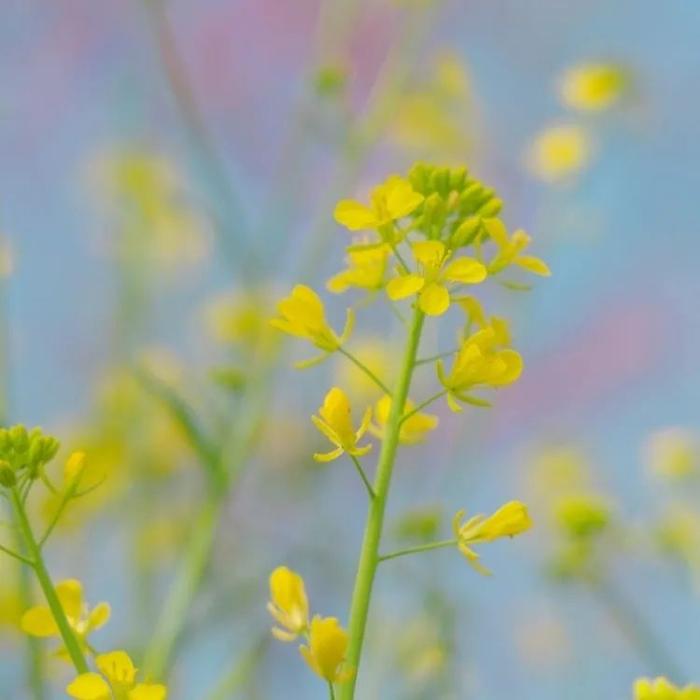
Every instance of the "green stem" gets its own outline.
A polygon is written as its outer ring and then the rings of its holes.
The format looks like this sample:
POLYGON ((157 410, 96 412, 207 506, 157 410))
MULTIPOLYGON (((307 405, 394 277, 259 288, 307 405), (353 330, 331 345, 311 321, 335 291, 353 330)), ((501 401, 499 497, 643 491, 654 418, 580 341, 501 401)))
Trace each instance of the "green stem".
POLYGON ((351 454, 350 455, 354 465, 366 488, 370 499, 374 499, 376 497, 373 489, 367 477, 365 472, 356 456, 351 454))
POLYGON ((379 557, 379 561, 382 562, 408 555, 449 547, 457 546, 458 542, 456 539, 449 539, 425 544, 399 550, 379 557))
POLYGON ((53 583, 44 562, 43 557, 30 525, 23 503, 14 487, 11 492, 12 502, 16 518, 32 563, 33 568, 71 660, 78 673, 87 673, 89 669, 82 648, 69 623, 57 594, 53 583))
POLYGON ((180 635, 184 623, 199 586, 209 559, 224 499, 220 497, 208 502, 199 514, 186 547, 181 567, 169 592, 158 618, 155 630, 145 656, 143 665, 145 676, 151 678, 164 678, 169 660, 180 635))
POLYGON ((347 661, 355 670, 354 677, 340 687, 340 700, 353 700, 361 657, 374 579, 379 561, 379 550, 388 495, 399 439, 401 420, 410 386, 425 315, 416 307, 414 314, 390 412, 379 458, 374 489, 375 497, 370 503, 352 599, 349 627, 349 643, 347 661))
POLYGON ((401 424, 402 424, 428 406, 446 394, 448 390, 444 389, 439 392, 424 401, 419 404, 409 412, 401 417, 401 424))
POLYGON ((416 362, 416 366, 427 364, 446 357, 454 355, 459 349, 452 349, 454 350, 444 352, 425 358, 418 359, 416 362))
POLYGON ((328 685, 329 689, 329 696, 330 700, 335 700, 336 697, 333 683, 329 681, 328 685))
POLYGON ((375 373, 371 370, 355 356, 343 347, 338 347, 339 352, 349 359, 353 363, 362 371, 366 374, 371 381, 386 394, 391 396, 391 392, 385 383, 377 377, 375 373))

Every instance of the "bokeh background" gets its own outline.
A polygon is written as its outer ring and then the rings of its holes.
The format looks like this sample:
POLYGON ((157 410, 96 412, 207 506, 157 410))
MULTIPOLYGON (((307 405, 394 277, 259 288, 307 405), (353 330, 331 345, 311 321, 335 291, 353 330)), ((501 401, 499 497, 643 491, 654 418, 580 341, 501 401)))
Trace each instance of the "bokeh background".
MULTIPOLYGON (((334 361, 300 374, 290 366, 301 349, 293 342, 260 377, 262 319, 292 283, 302 279, 319 287, 340 266, 347 235, 331 219, 335 200, 365 193, 388 173, 404 171, 416 160, 465 165, 501 193, 508 223, 529 230, 554 273, 529 292, 497 291, 489 308, 509 317, 527 368, 521 382, 498 395, 493 409, 452 416, 441 406, 439 437, 402 453, 389 508, 388 537, 444 522, 459 508, 486 513, 512 497, 530 501, 536 527, 527 537, 491 546, 483 555, 496 575, 483 580, 448 550, 394 562, 380 572, 359 698, 552 699, 629 698, 634 677, 667 673, 680 683, 700 679, 697 568, 700 544, 692 470, 699 467, 693 441, 698 422, 700 317, 698 213, 700 142, 700 5, 679 0, 434 2, 173 0, 169 3, 5 0, 0 10, 0 230, 12 254, 4 255, 2 359, 7 421, 41 425, 62 437, 67 448, 84 447, 106 480, 69 518, 49 552, 56 577, 80 577, 91 601, 110 600, 114 620, 94 637, 101 648, 127 646, 138 660, 204 495, 202 470, 166 407, 133 376, 137 365, 179 390, 212 433, 232 436, 227 449, 238 450, 251 412, 260 417, 233 492, 227 497, 210 565, 175 658, 171 696, 177 700, 201 699, 244 658, 240 689, 221 698, 323 698, 326 692, 288 645, 267 644, 267 574, 282 562, 303 573, 316 608, 345 620, 365 512, 364 496, 349 463, 318 467, 310 458, 319 443, 308 419, 333 381, 362 395, 361 380, 334 361), (559 535, 550 515, 552 485, 560 471, 577 473, 609 505, 612 531, 599 560, 614 599, 578 582, 555 580, 549 566, 559 535), (620 66, 629 82, 612 109, 583 115, 562 105, 558 85, 566 68, 592 59, 620 66), (586 130, 586 157, 561 178, 543 178, 527 157, 541 131, 562 123, 586 130), (654 434, 663 435, 691 466, 674 479, 654 471, 654 434), (243 374, 243 396, 212 381, 212 367, 243 374)), ((1 697, 25 697, 13 563, 2 560, 1 697)), ((392 368, 392 337, 381 315, 368 310, 355 342, 392 368)), ((68 671, 51 662, 58 698, 68 671)), ((330 315, 339 323, 344 302, 330 300, 330 315)), ((428 339, 443 348, 450 335, 428 339)))

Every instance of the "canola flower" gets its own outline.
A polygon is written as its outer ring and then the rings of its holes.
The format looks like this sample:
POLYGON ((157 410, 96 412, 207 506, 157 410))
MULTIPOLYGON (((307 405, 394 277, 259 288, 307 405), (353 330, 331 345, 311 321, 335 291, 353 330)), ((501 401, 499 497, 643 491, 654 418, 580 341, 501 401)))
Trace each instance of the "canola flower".
POLYGON ((700 685, 690 684, 681 688, 673 684, 666 677, 658 677, 654 679, 642 678, 637 680, 634 685, 634 700, 700 700, 700 685))
POLYGON ((577 111, 586 112, 599 112, 608 109, 618 102, 627 86, 627 77, 624 71, 617 65, 599 62, 588 62, 572 66, 564 72, 560 80, 559 93, 561 101, 565 106, 577 111))
POLYGON ((292 641, 307 630, 309 622, 309 605, 304 582, 300 575, 285 567, 278 567, 272 573, 269 580, 270 598, 267 608, 280 627, 273 627, 272 632, 275 637, 283 641, 292 641))
POLYGON ((591 157, 592 148, 591 139, 587 131, 582 126, 571 124, 548 127, 541 132, 535 137, 527 156, 527 165, 534 175, 547 183, 556 183, 568 181, 585 168, 591 157))
POLYGON ((352 322, 339 337, 327 323, 322 300, 311 288, 299 286, 279 304, 280 316, 272 322, 279 330, 312 342, 327 355, 339 351, 381 391, 371 423, 372 406, 365 406, 359 426, 353 420, 349 398, 338 386, 329 391, 313 423, 329 440, 335 449, 313 456, 323 462, 348 454, 367 489, 368 512, 352 598, 348 631, 341 630, 335 618, 308 618, 308 608, 301 604, 300 583, 285 571, 283 580, 290 582, 289 597, 271 602, 273 616, 281 625, 274 635, 292 639, 304 633, 309 643, 302 652, 313 670, 328 682, 332 698, 338 682, 340 700, 353 700, 369 617, 373 585, 379 564, 398 557, 446 547, 458 547, 476 569, 485 573, 472 546, 523 533, 532 525, 525 505, 517 501, 508 502, 489 517, 475 516, 462 524, 462 512, 455 517, 453 539, 425 543, 394 552, 381 553, 385 509, 400 446, 422 441, 438 429, 438 418, 422 410, 444 395, 451 410, 460 411, 462 402, 485 407, 490 405, 472 390, 498 389, 516 382, 524 366, 520 354, 512 348, 506 320, 486 314, 475 296, 465 295, 465 288, 476 290, 508 270, 519 269, 545 277, 551 273, 544 260, 529 254, 530 236, 518 229, 511 235, 499 217, 503 204, 495 192, 470 175, 466 168, 447 168, 418 163, 404 176, 393 175, 373 189, 368 205, 355 200, 341 200, 334 210, 335 220, 353 233, 362 232, 362 240, 354 240, 348 248, 348 267, 329 280, 328 287, 334 294, 358 288, 368 292, 368 302, 387 298, 391 309, 402 319, 401 304, 409 307, 404 348, 396 356, 394 375, 390 383, 344 347, 352 322), (425 359, 418 357, 425 323, 441 321, 453 302, 462 308, 477 329, 462 340, 459 349, 425 359), (424 401, 409 400, 414 374, 424 364, 434 364, 441 389, 424 401), (372 483, 360 463, 372 446, 361 442, 366 430, 382 441, 372 483), (450 371, 445 368, 442 357, 453 355, 450 371))
POLYGON ((137 670, 128 654, 122 650, 96 655, 95 663, 100 673, 92 672, 80 674, 67 686, 66 691, 68 695, 76 700, 167 700, 167 687, 161 684, 141 683, 136 681, 137 670))

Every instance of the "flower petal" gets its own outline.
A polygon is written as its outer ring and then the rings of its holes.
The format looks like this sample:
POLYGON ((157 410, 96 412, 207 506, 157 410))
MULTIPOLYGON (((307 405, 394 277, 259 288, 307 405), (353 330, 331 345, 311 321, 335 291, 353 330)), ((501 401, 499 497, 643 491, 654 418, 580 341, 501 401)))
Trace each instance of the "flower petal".
POLYGON ((69 696, 77 700, 109 700, 111 697, 111 691, 109 685, 102 676, 96 673, 84 673, 75 678, 66 688, 66 691, 69 696))
POLYGON ((436 283, 432 283, 422 289, 419 296, 419 306, 422 311, 428 315, 437 316, 444 314, 449 307, 450 303, 449 293, 445 286, 436 283))
POLYGON ((390 299, 396 301, 410 296, 416 293, 424 286, 425 282, 424 278, 415 274, 408 274, 402 276, 396 277, 389 281, 386 288, 386 293, 390 299))
POLYGON ((514 264, 519 266, 535 274, 542 276, 551 276, 551 271, 547 264, 542 260, 534 256, 519 256, 514 260, 514 264))
POLYGON ((374 228, 378 223, 374 212, 366 206, 354 200, 341 200, 337 205, 334 211, 334 217, 337 222, 352 231, 356 231, 370 229, 374 228))
POLYGON ((474 258, 464 256, 455 259, 448 264, 444 271, 444 278, 450 281, 468 284, 476 284, 482 282, 487 276, 487 271, 484 265, 474 258))
POLYGON ((38 637, 45 637, 58 636, 59 632, 57 625, 49 608, 45 606, 36 606, 26 611, 22 616, 20 625, 22 630, 27 634, 38 637))

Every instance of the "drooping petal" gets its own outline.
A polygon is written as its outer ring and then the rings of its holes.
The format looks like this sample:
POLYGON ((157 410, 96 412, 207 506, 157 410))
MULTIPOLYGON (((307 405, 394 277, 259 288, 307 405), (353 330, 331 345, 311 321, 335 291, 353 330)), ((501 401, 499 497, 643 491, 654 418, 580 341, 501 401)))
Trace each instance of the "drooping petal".
POLYGON ((444 314, 449 307, 450 303, 449 292, 445 286, 437 283, 431 283, 423 288, 419 295, 419 307, 425 313, 432 316, 438 316, 444 314))
POLYGON ((535 274, 542 276, 551 276, 551 271, 548 265, 542 260, 534 256, 519 256, 514 260, 514 264, 519 266, 535 274))
POLYGON ((326 453, 314 453, 313 457, 315 461, 324 463, 332 461, 336 459, 342 455, 344 451, 342 447, 338 447, 338 448, 330 452, 326 453))
POLYGON ((400 300, 406 298, 415 294, 424 286, 425 282, 424 278, 415 274, 409 274, 396 277, 389 281, 386 288, 386 292, 389 298, 394 301, 400 300))
POLYGON ((483 219, 483 224, 492 240, 494 241, 499 248, 503 248, 507 246, 509 242, 509 238, 506 226, 500 219, 495 218, 483 219))
POLYGON ((88 622, 87 627, 88 631, 98 630, 108 622, 111 616, 111 607, 107 602, 102 602, 95 606, 91 611, 88 617, 88 622))
POLYGON ((336 206, 334 212, 334 217, 337 222, 352 231, 357 231, 375 228, 378 223, 374 211, 368 207, 354 200, 341 200, 336 206))
POLYGON ((102 676, 96 673, 84 673, 75 678, 66 688, 67 694, 76 700, 109 700, 112 694, 109 685, 102 676))
POLYGON ((59 631, 53 616, 49 608, 45 606, 36 606, 26 611, 22 616, 20 625, 22 630, 27 634, 38 637, 45 637, 58 636, 59 631))

